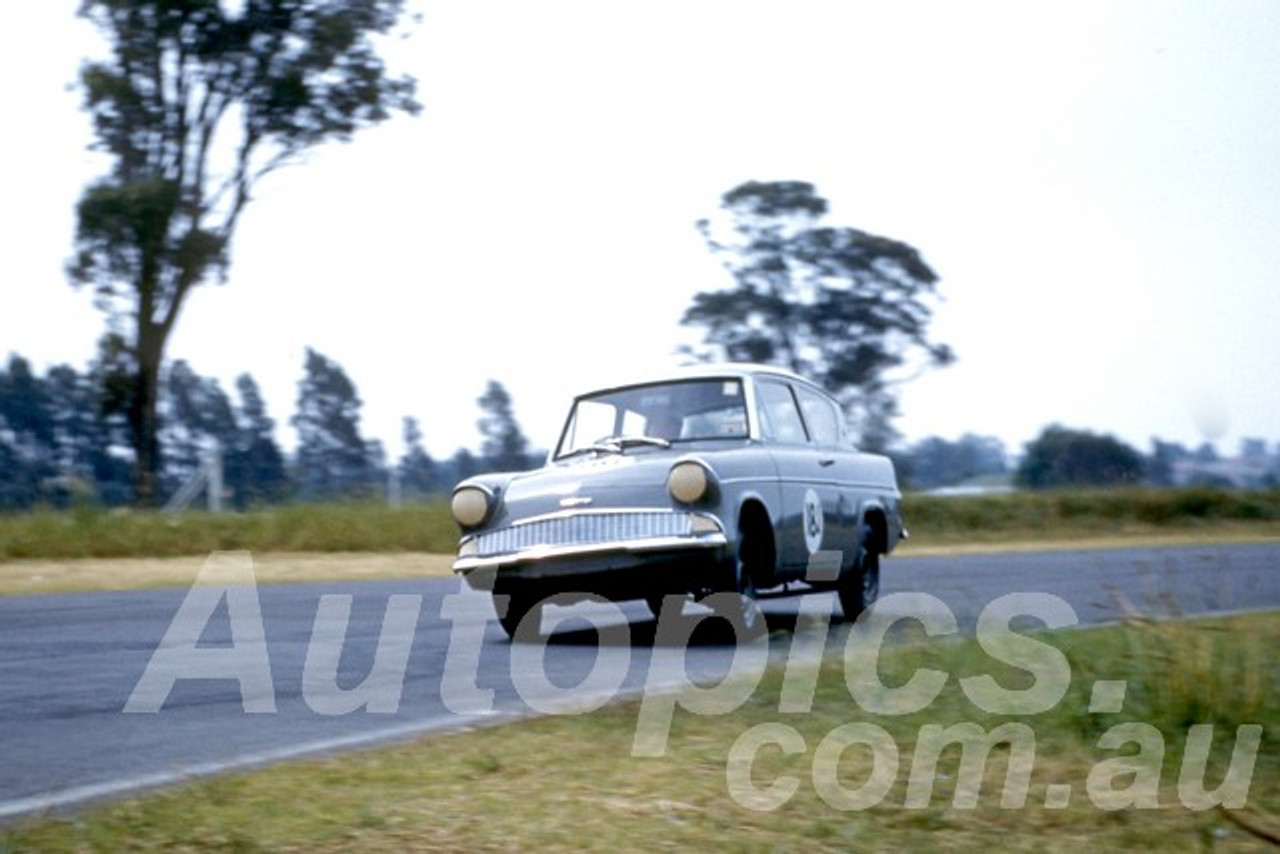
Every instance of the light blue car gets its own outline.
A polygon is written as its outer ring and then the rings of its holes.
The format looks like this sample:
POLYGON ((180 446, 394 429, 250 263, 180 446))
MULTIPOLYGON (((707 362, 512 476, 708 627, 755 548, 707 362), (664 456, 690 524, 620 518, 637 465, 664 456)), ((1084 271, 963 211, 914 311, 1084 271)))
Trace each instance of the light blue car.
POLYGON ((729 591, 740 605, 730 617, 749 633, 764 627, 755 598, 835 589, 846 619, 855 619, 878 596, 880 559, 905 536, 895 473, 890 459, 854 449, 839 404, 817 386, 792 373, 762 365, 722 364, 693 366, 662 378, 585 393, 574 400, 558 443, 544 467, 536 471, 479 475, 459 483, 452 493, 452 513, 462 533, 454 568, 472 588, 493 592, 501 626, 512 638, 539 633, 543 603, 565 604, 584 599, 645 600, 657 617, 667 596, 702 598, 729 591))

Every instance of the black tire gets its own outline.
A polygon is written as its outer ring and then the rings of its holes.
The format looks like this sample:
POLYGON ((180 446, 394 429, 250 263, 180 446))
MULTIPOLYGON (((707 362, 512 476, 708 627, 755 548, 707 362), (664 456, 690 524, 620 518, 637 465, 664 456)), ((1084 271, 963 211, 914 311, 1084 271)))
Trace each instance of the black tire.
POLYGON ((864 545, 859 548, 854 565, 840 577, 837 587, 838 598, 846 621, 853 622, 878 599, 880 582, 880 554, 864 545))
POLYGON ((687 594, 654 594, 646 597, 645 601, 655 620, 660 619, 665 600, 672 595, 678 595, 682 601, 687 598, 687 594))
MULTIPOLYGON (((511 640, 515 641, 536 639, 541 634, 542 610, 543 604, 541 600, 526 594, 509 594, 505 613, 499 613, 499 624, 511 640)), ((501 612, 501 608, 495 600, 495 610, 501 612)))
POLYGON ((753 639, 767 632, 767 622, 757 603, 757 590, 747 563, 741 555, 732 562, 732 577, 729 589, 716 597, 718 606, 716 610, 733 625, 737 637, 741 639, 753 639))

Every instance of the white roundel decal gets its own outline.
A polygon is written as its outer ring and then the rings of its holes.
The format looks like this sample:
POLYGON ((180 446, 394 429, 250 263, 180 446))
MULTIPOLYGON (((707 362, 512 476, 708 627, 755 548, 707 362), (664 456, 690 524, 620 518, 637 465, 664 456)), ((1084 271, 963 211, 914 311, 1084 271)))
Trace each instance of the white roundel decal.
POLYGON ((812 488, 805 492, 802 520, 806 545, 810 554, 814 554, 821 549, 824 530, 824 515, 822 505, 818 495, 812 488))

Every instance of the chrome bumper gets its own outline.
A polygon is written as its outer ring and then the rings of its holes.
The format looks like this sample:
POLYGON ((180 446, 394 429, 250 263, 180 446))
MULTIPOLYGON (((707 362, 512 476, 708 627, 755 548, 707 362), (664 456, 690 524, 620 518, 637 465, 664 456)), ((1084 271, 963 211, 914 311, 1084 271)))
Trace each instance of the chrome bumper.
POLYGON ((463 538, 452 570, 459 573, 502 566, 615 553, 639 553, 721 548, 727 544, 728 538, 720 521, 709 514, 684 511, 658 510, 595 510, 591 511, 569 511, 523 520, 505 528, 477 533, 463 538))

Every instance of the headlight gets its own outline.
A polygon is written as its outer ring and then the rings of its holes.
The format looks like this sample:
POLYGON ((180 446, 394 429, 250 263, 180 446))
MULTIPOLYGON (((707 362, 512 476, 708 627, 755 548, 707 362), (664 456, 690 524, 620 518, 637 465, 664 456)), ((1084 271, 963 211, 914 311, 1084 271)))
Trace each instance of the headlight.
POLYGON ((710 483, 707 471, 702 465, 694 462, 680 462, 672 468, 668 480, 668 488, 672 496, 681 503, 690 504, 697 502, 707 495, 710 483))
POLYGON ((455 521, 464 528, 473 528, 483 523, 489 515, 492 504, 492 496, 485 490, 474 485, 457 489, 453 494, 451 502, 451 509, 455 521))

